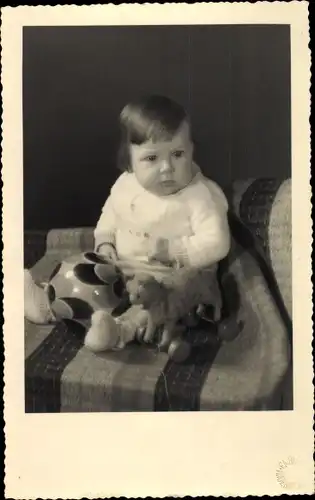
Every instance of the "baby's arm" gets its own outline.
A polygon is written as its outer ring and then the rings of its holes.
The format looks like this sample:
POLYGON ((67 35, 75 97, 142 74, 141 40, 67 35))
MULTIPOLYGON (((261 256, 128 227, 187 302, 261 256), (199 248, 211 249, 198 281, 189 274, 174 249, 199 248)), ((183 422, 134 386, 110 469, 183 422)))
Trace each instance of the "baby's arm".
POLYGON ((95 251, 101 253, 111 256, 116 257, 115 244, 116 220, 115 213, 113 209, 112 203, 111 196, 109 196, 105 203, 95 229, 94 231, 95 247, 95 251))
POLYGON ((191 205, 191 223, 193 232, 193 236, 186 236, 169 242, 169 254, 177 260, 180 264, 200 268, 207 267, 220 261, 227 255, 230 249, 231 240, 226 208, 216 201, 210 192, 205 194, 202 198, 195 199, 191 205))

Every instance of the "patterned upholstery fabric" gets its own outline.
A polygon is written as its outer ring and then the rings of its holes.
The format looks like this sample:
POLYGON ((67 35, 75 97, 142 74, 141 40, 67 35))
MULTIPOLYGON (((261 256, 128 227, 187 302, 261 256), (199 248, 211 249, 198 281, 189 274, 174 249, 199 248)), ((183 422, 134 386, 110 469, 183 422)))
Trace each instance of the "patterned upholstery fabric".
MULTIPOLYGON (((246 242, 248 246, 253 246, 258 253, 268 265, 264 266, 262 260, 256 255, 266 278, 269 283, 270 292, 272 293, 287 329, 290 342, 292 342, 292 239, 291 178, 283 179, 251 179, 235 182, 229 194, 229 200, 234 213, 238 215, 239 219, 244 225, 246 229, 237 228, 238 237, 242 233, 241 239, 243 244, 246 242), (252 240, 248 241, 248 232, 252 235, 252 240)), ((293 369, 291 360, 284 383, 282 409, 293 409, 293 369)))
POLYGON ((277 192, 271 210, 268 232, 269 242, 269 252, 271 264, 285 305, 291 319, 292 319, 292 228, 291 193, 291 179, 287 179, 282 183, 277 192))
MULTIPOLYGON (((61 323, 55 326, 36 326, 25 321, 25 394, 25 412, 149 411, 248 410, 277 409, 281 408, 282 386, 289 365, 290 352, 287 329, 257 260, 247 248, 239 243, 238 235, 234 234, 232 251, 222 267, 222 279, 225 302, 229 310, 233 312, 242 326, 242 330, 238 338, 231 343, 221 344, 213 334, 210 327, 191 331, 186 334, 194 346, 192 358, 180 366, 169 360, 165 354, 137 345, 131 345, 124 351, 94 355, 83 347, 83 331, 70 323, 61 323)), ((26 233, 25 238, 25 261, 32 270, 35 279, 41 281, 47 279, 55 265, 68 254, 93 249, 93 232, 91 228, 54 230, 45 235, 26 233)))
POLYGON ((236 182, 230 197, 230 202, 234 211, 252 234, 256 250, 266 259, 273 273, 276 285, 279 291, 287 314, 290 320, 292 319, 292 235, 291 212, 291 179, 253 179, 255 180, 240 181, 236 182))

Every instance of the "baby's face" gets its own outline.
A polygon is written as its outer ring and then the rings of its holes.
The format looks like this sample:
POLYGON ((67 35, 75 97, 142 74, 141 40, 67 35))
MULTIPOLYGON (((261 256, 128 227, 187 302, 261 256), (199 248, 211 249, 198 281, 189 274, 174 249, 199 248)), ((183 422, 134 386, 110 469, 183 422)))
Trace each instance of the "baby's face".
POLYGON ((149 141, 140 145, 131 145, 130 149, 131 163, 132 169, 139 183, 147 190, 159 196, 165 196, 173 194, 187 186, 191 182, 193 175, 192 163, 193 145, 190 136, 189 126, 185 121, 170 141, 155 142, 149 141))

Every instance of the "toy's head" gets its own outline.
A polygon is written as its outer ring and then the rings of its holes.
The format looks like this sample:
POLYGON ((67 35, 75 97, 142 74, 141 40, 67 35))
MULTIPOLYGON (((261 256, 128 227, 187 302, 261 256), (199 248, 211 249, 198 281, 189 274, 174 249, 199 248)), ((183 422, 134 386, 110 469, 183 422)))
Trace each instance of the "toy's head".
POLYGON ((71 319, 79 321, 89 320, 93 312, 100 309, 105 309, 111 311, 119 305, 125 290, 125 284, 121 273, 115 265, 94 252, 85 252, 87 253, 77 254, 65 259, 59 264, 55 268, 46 286, 46 288, 52 310, 56 317, 60 319, 71 319))
POLYGON ((165 291, 163 285, 156 280, 153 276, 148 274, 141 273, 136 275, 126 283, 126 289, 129 294, 129 299, 132 304, 141 304, 145 309, 157 302, 161 302, 165 296, 165 291))

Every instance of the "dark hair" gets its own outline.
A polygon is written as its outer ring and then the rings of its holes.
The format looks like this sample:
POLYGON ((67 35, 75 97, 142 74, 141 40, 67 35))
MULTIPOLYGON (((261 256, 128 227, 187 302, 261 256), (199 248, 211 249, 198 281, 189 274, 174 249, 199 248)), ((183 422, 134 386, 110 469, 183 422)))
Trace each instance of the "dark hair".
POLYGON ((168 140, 172 138, 184 121, 189 121, 188 115, 182 106, 166 96, 152 95, 130 103, 125 106, 120 114, 121 140, 118 152, 118 168, 123 171, 130 170, 130 157, 129 148, 130 144, 135 144, 139 145, 149 140, 156 141, 168 140))

